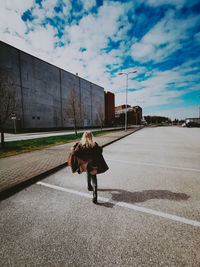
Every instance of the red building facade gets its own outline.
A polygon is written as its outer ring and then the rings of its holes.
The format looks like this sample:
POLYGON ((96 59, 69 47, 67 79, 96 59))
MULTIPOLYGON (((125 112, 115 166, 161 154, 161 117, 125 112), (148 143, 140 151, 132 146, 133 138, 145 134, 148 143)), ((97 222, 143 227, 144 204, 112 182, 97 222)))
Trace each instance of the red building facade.
MULTIPOLYGON (((126 109, 126 105, 125 104, 123 105, 117 106, 115 107, 115 111, 117 111, 121 110, 126 109)), ((131 107, 131 106, 127 104, 127 108, 131 107)))
MULTIPOLYGON (((128 124, 137 125, 141 124, 142 116, 142 108, 140 106, 136 106, 132 107, 129 105, 127 105, 127 122, 128 124)), ((118 125, 124 124, 125 122, 126 105, 121 105, 116 107, 115 108, 115 124, 118 125)))
POLYGON ((108 126, 112 126, 114 124, 115 116, 115 95, 113 93, 106 91, 108 92, 104 92, 104 96, 105 110, 105 125, 108 126))

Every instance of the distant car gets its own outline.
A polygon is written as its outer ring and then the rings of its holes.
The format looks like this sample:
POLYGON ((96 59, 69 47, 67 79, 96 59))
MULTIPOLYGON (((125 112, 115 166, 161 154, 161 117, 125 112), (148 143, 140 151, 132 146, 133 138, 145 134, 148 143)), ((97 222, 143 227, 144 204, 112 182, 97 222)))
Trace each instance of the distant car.
POLYGON ((200 123, 199 120, 186 119, 188 120, 184 121, 186 122, 182 124, 182 127, 200 127, 200 123))
POLYGON ((200 127, 200 124, 196 122, 191 121, 187 123, 186 126, 189 127, 200 127))

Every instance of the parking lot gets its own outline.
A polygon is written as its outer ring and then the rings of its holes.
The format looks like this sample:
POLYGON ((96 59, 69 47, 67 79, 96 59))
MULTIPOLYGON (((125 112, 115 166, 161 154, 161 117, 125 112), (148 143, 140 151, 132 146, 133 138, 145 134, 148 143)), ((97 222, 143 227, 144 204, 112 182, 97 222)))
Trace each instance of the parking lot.
POLYGON ((200 266, 200 260, 200 165, 200 128, 158 127, 154 128, 145 128, 104 148, 104 157, 109 166, 109 170, 105 173, 98 175, 98 205, 92 204, 92 193, 87 191, 86 174, 72 174, 69 166, 49 176, 37 183, 0 202, 1 220, 0 218, 1 232, 0 266, 7 266, 200 266))

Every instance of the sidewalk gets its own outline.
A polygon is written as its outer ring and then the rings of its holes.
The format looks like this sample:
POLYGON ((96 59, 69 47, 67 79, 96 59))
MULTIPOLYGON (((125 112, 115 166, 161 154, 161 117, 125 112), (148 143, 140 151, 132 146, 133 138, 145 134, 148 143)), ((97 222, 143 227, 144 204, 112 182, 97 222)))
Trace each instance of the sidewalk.
MULTIPOLYGON (((58 136, 70 134, 74 134, 74 130, 62 130, 60 131, 42 132, 23 133, 12 134, 10 133, 5 133, 4 136, 6 142, 12 141, 23 140, 35 139, 37 138, 53 136, 58 136)), ((108 128, 102 128, 102 130, 122 130, 122 127, 110 127, 108 128)), ((92 132, 95 131, 100 130, 96 128, 88 128, 88 130, 92 132)), ((76 131, 79 133, 85 131, 82 129, 76 131)), ((137 129, 137 126, 133 126, 131 127, 136 127, 137 129)))
MULTIPOLYGON (((0 193, 32 179, 42 176, 46 175, 64 166, 67 166, 67 158, 69 154, 70 149, 75 142, 61 145, 53 146, 47 148, 24 153, 0 159, 0 193)), ((133 129, 128 129, 127 132, 123 131, 119 131, 105 135, 97 137, 95 137, 96 142, 100 145, 104 147, 132 133, 140 129, 142 129, 138 127, 133 129)))

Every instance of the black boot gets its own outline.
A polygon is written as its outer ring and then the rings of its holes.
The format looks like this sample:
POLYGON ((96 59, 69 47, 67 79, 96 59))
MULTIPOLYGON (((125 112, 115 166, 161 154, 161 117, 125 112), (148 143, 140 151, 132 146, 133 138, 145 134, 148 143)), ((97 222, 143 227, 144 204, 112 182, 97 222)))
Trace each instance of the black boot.
POLYGON ((88 172, 87 174, 87 181, 88 187, 88 191, 92 191, 93 189, 92 185, 91 184, 91 176, 88 172))
POLYGON ((96 205, 97 201, 97 179, 96 175, 92 175, 91 178, 93 189, 93 203, 95 203, 96 205))
POLYGON ((92 186, 88 184, 88 191, 93 191, 93 190, 92 186))
POLYGON ((98 187, 94 186, 93 191, 93 203, 97 204, 97 188, 98 187))

